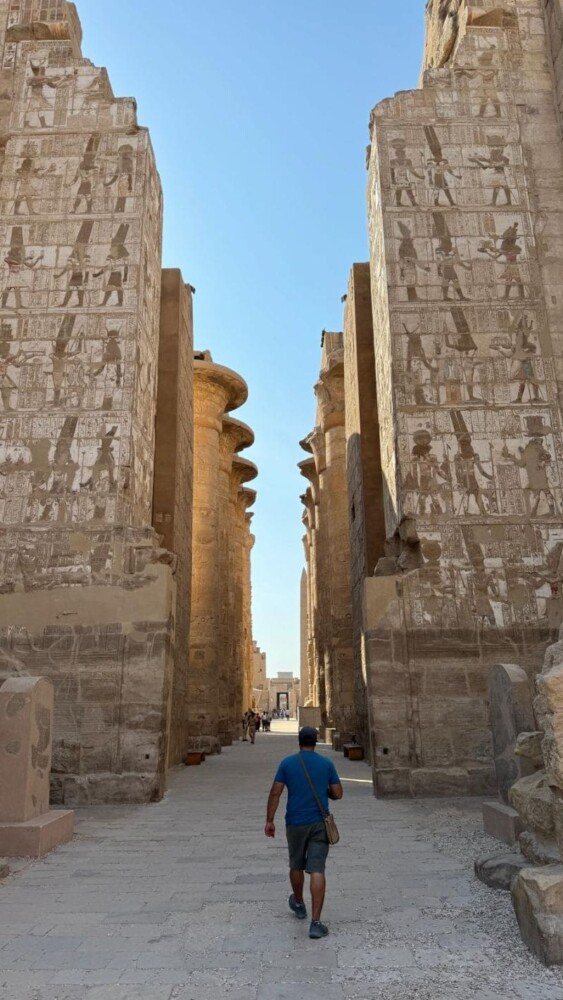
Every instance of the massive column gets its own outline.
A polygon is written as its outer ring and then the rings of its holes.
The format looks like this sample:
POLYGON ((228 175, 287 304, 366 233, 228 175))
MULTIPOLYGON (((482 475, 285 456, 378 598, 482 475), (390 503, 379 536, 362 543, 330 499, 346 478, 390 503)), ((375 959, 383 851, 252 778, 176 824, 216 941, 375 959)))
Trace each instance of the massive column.
MULTIPOLYGON (((325 635, 330 619, 330 609, 327 586, 326 546, 322 529, 324 525, 320 505, 320 494, 319 477, 316 460, 312 457, 299 463, 300 474, 311 484, 301 499, 305 507, 304 520, 306 526, 309 552, 309 586, 308 609, 310 645, 310 689, 312 693, 312 705, 319 708, 323 727, 329 725, 325 676, 325 653, 326 639, 325 635)), ((309 438, 301 442, 303 450, 311 452, 312 448, 309 438)))
POLYGON ((162 554, 151 526, 161 273, 162 194, 148 131, 138 124, 134 98, 114 98, 107 72, 82 57, 80 24, 74 5, 60 0, 0 0, 1 95, 0 100, 0 239, 5 270, 0 301, 1 426, 0 431, 0 679, 13 671, 49 677, 55 685, 53 800, 71 805, 116 799, 147 800, 162 795, 166 770, 172 669, 174 584, 170 558, 162 554))
POLYGON ((193 475, 193 312, 191 287, 184 284, 180 270, 167 269, 162 272, 162 285, 158 366, 158 387, 155 442, 156 446, 153 504, 153 523, 166 549, 175 554, 176 566, 175 579, 176 583, 174 663, 174 675, 171 698, 169 763, 172 767, 183 759, 188 745, 188 699, 189 639, 191 604, 193 475))
POLYGON ((363 597, 365 578, 373 574, 378 560, 384 555, 385 531, 383 504, 383 482, 381 466, 370 276, 370 266, 366 264, 353 264, 349 279, 344 314, 344 363, 345 397, 346 463, 348 491, 352 596, 356 726, 359 741, 367 748, 369 744, 368 704, 365 675, 362 663, 363 597))
POLYGON ((248 393, 244 380, 234 372, 213 362, 210 353, 197 354, 194 366, 194 485, 192 607, 190 638, 190 670, 188 682, 190 745, 217 752, 225 735, 228 711, 223 709, 223 702, 228 699, 224 642, 225 632, 225 610, 228 605, 224 573, 228 566, 228 549, 224 538, 226 509, 221 480, 221 437, 225 414, 245 403, 248 393))
POLYGON ((231 684, 234 692, 233 711, 231 717, 233 733, 240 734, 240 723, 242 716, 252 704, 244 699, 249 695, 249 687, 247 671, 247 612, 245 591, 248 585, 247 576, 248 570, 246 545, 248 530, 246 519, 246 511, 254 502, 256 495, 254 491, 246 491, 242 489, 243 484, 254 480, 259 472, 252 462, 236 456, 232 464, 231 479, 231 520, 230 547, 232 572, 230 625, 232 650, 231 684))
POLYGON ((235 454, 254 443, 254 434, 247 425, 227 417, 223 421, 220 439, 219 492, 218 497, 219 508, 218 517, 219 543, 219 576, 222 582, 220 617, 222 636, 222 648, 217 688, 216 705, 219 737, 224 746, 232 743, 235 726, 235 677, 237 668, 236 657, 237 610, 235 606, 237 583, 235 567, 237 557, 236 526, 232 481, 235 454))
POLYGON ((486 691, 488 667, 497 662, 519 662, 532 674, 541 664, 543 647, 563 617, 563 441, 561 409, 563 207, 558 192, 563 172, 560 120, 556 107, 551 48, 544 17, 545 0, 435 0, 427 5, 428 33, 421 90, 401 93, 374 108, 368 189, 375 349, 388 546, 380 576, 366 582, 365 650, 375 746, 374 774, 380 792, 445 793, 487 792, 494 780, 486 691))
POLYGON ((248 509, 254 504, 256 497, 255 491, 243 487, 240 492, 245 511, 245 518, 246 530, 244 534, 243 567, 243 697, 243 704, 250 706, 252 702, 253 654, 252 606, 251 555, 255 542, 255 537, 251 531, 253 515, 248 509))
MULTIPOLYGON (((308 570, 303 570, 301 575, 300 586, 300 707, 305 705, 308 701, 310 696, 309 675, 308 640, 309 628, 308 595, 309 589, 308 570)), ((304 538, 306 562, 309 564, 309 556, 307 539, 304 538)))
POLYGON ((320 611, 317 649, 320 708, 324 727, 337 729, 344 739, 356 734, 356 719, 354 701, 354 674, 350 556, 346 470, 346 443, 344 401, 344 372, 342 334, 324 333, 323 338, 323 351, 320 376, 315 388, 317 400, 317 425, 302 446, 311 451, 314 459, 314 475, 309 462, 300 463, 301 472, 312 481, 318 477, 318 571, 316 575, 317 599, 320 611))

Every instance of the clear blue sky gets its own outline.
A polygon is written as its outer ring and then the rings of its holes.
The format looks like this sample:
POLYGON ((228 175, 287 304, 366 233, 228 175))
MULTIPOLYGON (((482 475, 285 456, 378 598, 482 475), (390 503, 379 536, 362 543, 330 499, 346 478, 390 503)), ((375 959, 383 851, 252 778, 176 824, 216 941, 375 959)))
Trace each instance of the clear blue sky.
POLYGON ((254 525, 256 544, 253 555, 254 636, 268 655, 268 673, 299 668, 299 583, 303 560, 300 494, 306 486, 295 465, 304 457, 297 443, 312 429, 315 409, 312 388, 319 370, 321 329, 342 329, 342 299, 352 262, 368 260, 365 197, 365 151, 370 110, 380 99, 417 85, 423 42, 424 0, 202 0, 77 0, 84 30, 84 56, 107 67, 116 95, 137 97, 140 124, 150 127, 165 195, 164 266, 181 268, 187 281, 195 285, 195 341, 198 349, 210 349, 216 362, 237 369, 250 385, 250 402, 235 414, 255 428, 256 445, 244 454, 260 467, 254 525))

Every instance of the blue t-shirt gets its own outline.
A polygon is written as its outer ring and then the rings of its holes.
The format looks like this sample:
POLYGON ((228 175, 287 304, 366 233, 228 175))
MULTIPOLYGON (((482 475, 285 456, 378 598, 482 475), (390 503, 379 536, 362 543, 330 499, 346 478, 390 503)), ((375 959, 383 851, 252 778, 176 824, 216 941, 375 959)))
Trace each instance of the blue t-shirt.
POLYGON ((283 783, 288 788, 288 797, 286 813, 286 824, 290 826, 308 825, 321 822, 323 818, 305 774, 300 759, 302 757, 326 814, 329 810, 328 803, 328 786, 340 783, 340 779, 331 760, 313 751, 301 751, 282 760, 279 766, 274 781, 283 783))

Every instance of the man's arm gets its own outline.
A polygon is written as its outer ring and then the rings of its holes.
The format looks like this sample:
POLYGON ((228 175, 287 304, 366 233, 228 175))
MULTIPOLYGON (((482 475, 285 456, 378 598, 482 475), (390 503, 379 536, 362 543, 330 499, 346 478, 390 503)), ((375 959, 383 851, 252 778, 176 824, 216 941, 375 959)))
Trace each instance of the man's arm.
POLYGON ((279 804, 280 798, 285 786, 283 782, 274 781, 269 794, 267 805, 267 814, 265 828, 264 832, 267 837, 275 838, 275 826, 274 819, 279 804))
POLYGON ((334 801, 342 799, 343 795, 343 789, 342 784, 338 783, 329 785, 328 790, 328 795, 329 799, 334 801))

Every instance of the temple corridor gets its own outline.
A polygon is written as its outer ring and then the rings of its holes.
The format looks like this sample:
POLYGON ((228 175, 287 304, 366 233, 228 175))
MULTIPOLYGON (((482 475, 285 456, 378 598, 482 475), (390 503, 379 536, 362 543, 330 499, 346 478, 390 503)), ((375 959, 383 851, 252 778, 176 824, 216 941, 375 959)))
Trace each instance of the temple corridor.
POLYGON ((368 766, 334 756, 346 793, 335 809, 342 839, 329 858, 327 900, 324 913, 331 934, 325 941, 311 941, 287 908, 286 854, 282 814, 275 842, 263 836, 266 797, 278 760, 296 748, 295 724, 277 721, 273 734, 258 734, 255 746, 240 741, 198 767, 174 769, 166 796, 158 805, 102 806, 77 811, 77 837, 41 862, 26 862, 0 887, 0 1000, 289 1000, 452 1000, 562 1000, 563 972, 543 969, 521 942, 508 893, 493 893, 473 877, 473 859, 499 846, 481 831, 480 800, 374 800, 368 766))

